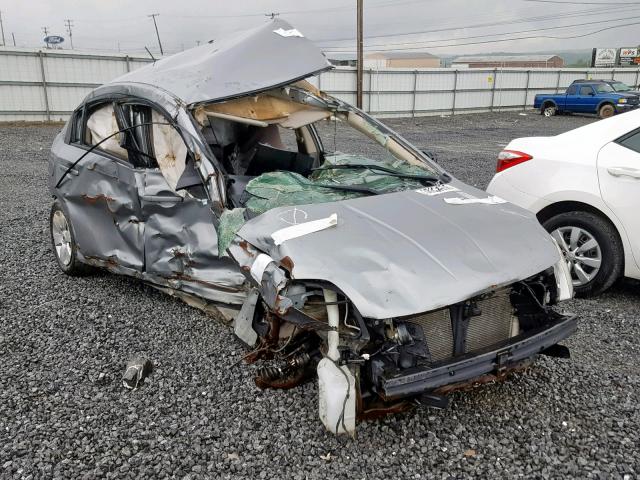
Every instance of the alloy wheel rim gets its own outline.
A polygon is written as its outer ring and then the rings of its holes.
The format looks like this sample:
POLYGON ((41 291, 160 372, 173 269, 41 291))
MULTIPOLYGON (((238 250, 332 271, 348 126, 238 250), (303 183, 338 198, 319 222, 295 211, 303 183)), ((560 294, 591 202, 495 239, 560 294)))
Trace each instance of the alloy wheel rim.
POLYGON ((71 242, 71 234, 68 222, 63 212, 56 210, 53 216, 52 223, 52 231, 53 241, 57 257, 64 266, 68 266, 71 261, 71 255, 72 251, 71 242))
POLYGON ((548 117, 552 116, 554 112, 554 111, 553 107, 547 107, 544 111, 544 115, 548 117))
POLYGON ((571 273, 573 286, 583 286, 593 280, 600 270, 602 262, 602 252, 599 244, 592 234, 583 228, 574 226, 564 226, 554 230, 550 233, 560 246, 565 260, 571 273))

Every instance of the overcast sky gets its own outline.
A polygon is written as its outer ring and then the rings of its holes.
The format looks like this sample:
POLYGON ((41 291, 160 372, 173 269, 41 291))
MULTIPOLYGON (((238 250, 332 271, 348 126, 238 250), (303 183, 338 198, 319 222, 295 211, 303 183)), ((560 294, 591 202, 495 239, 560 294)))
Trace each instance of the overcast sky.
MULTIPOLYGON (((268 20, 265 14, 273 12, 294 25, 308 37, 327 50, 340 51, 353 50, 355 31, 355 0, 324 0, 320 2, 304 0, 179 0, 139 0, 133 1, 99 0, 0 0, 6 43, 12 45, 13 32, 18 46, 42 46, 42 27, 47 26, 51 34, 65 36, 64 48, 70 48, 63 20, 73 19, 73 38, 75 48, 85 50, 107 50, 139 53, 146 45, 155 52, 158 48, 153 23, 148 14, 159 13, 158 26, 165 51, 174 52, 214 38, 227 32, 255 26, 268 20)), ((405 49, 412 51, 428 51, 437 55, 503 51, 522 52, 630 46, 640 45, 640 2, 622 1, 616 6, 585 3, 539 3, 523 0, 365 0, 365 42, 368 50, 405 49), (517 40, 512 38, 543 35, 565 37, 587 34, 616 25, 615 28, 579 38, 530 38, 517 40), (511 39, 505 42, 458 45, 464 43, 493 41, 498 39, 511 39), (586 23, 590 25, 569 26, 586 23)))

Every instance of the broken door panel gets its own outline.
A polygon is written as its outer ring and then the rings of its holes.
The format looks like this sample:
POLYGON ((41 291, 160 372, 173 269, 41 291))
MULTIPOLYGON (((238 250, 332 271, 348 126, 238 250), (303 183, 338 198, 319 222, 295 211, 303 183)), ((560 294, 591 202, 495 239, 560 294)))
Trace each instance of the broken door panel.
MULTIPOLYGON (((91 152, 74 169, 63 181, 59 190, 65 201, 73 226, 79 253, 89 260, 102 260, 114 268, 121 267, 141 272, 143 263, 143 235, 144 225, 140 223, 141 213, 133 171, 130 167, 105 156, 91 152)), ((73 145, 60 145, 66 151, 65 158, 77 158, 86 151, 73 145)), ((55 171, 57 179, 62 175, 63 171, 55 171)))
POLYGON ((230 258, 218 258, 218 240, 215 228, 215 217, 211 211, 207 200, 196 199, 189 195, 182 197, 172 191, 159 170, 146 170, 141 175, 141 191, 140 196, 145 222, 145 260, 147 274, 169 280, 172 286, 213 301, 231 304, 241 304, 246 296, 244 285, 245 279, 230 258))

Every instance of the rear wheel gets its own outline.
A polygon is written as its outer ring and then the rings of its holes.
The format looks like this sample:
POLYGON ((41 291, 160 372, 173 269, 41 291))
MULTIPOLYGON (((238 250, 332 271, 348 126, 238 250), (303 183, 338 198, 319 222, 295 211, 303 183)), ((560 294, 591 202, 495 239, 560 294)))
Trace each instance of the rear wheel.
POLYGON ((555 105, 551 104, 545 104, 543 107, 541 112, 543 116, 547 117, 551 117, 557 114, 557 109, 555 105))
POLYGON ((575 292, 580 296, 596 295, 608 289, 623 273, 623 247, 614 226, 607 220, 590 212, 578 211, 573 211, 556 215, 545 221, 543 225, 551 234, 560 246, 571 273, 575 292))
POLYGON ((600 118, 608 118, 614 115, 615 113, 615 109, 613 105, 607 104, 602 106, 601 106, 598 112, 598 114, 600 118))
POLYGON ((50 216, 50 229, 52 248, 58 264, 62 271, 67 274, 73 276, 80 276, 90 273, 92 268, 78 261, 76 253, 76 244, 70 220, 57 199, 53 204, 50 216))

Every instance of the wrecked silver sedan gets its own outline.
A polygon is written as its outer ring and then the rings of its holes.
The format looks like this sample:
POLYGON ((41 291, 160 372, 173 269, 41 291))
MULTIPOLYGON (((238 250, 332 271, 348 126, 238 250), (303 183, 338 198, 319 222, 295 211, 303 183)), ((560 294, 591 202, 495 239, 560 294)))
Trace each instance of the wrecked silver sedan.
POLYGON ((571 278, 557 246, 530 213, 455 180, 424 154, 378 121, 342 101, 325 94, 303 79, 330 68, 324 56, 297 30, 280 20, 158 61, 96 89, 79 106, 52 146, 49 185, 54 201, 51 213, 51 238, 60 269, 74 276, 96 267, 137 278, 231 322, 236 335, 251 348, 244 360, 257 363, 256 382, 260 387, 288 388, 318 375, 320 420, 334 433, 354 432, 356 420, 401 410, 415 404, 445 406, 448 391, 501 376, 530 364, 538 354, 566 355, 566 349, 556 344, 576 330, 576 319, 555 312, 553 305, 572 296, 571 278))

